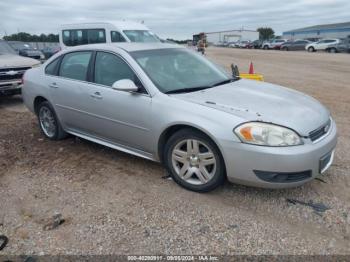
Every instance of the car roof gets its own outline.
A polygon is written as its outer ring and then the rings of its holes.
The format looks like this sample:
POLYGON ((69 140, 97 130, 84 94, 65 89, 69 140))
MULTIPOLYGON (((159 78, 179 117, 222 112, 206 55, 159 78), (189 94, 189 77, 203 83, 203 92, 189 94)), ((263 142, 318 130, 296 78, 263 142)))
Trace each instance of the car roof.
POLYGON ((182 48, 186 48, 184 47, 176 44, 160 43, 131 43, 124 42, 120 43, 115 43, 99 44, 83 45, 72 47, 67 48, 66 50, 69 51, 92 50, 90 49, 97 50, 108 50, 112 51, 118 49, 122 49, 128 52, 139 51, 153 50, 160 49, 169 49, 182 48))
POLYGON ((130 21, 116 21, 112 23, 106 22, 100 22, 80 23, 68 24, 64 24, 60 26, 60 30, 79 29, 101 29, 105 28, 111 30, 117 30, 115 29, 122 30, 150 30, 144 24, 130 21))

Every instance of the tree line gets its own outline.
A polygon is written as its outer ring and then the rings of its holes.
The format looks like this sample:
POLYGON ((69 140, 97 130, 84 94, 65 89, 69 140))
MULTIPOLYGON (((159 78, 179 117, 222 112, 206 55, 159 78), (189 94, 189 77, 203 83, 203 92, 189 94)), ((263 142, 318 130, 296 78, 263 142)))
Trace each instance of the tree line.
POLYGON ((13 41, 32 42, 59 42, 59 38, 58 34, 42 34, 38 35, 32 34, 34 35, 24 32, 18 32, 20 33, 13 34, 6 36, 3 37, 4 40, 9 41, 13 41))

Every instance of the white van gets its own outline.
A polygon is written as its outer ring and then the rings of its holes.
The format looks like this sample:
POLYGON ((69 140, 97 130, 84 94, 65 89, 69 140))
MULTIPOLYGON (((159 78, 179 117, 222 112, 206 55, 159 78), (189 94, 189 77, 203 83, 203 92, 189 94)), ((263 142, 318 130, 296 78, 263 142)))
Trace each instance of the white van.
POLYGON ((62 49, 69 47, 80 45, 99 43, 128 42, 160 42, 159 38, 154 34, 144 25, 140 23, 132 22, 121 21, 114 24, 110 23, 86 23, 72 24, 62 25, 59 32, 59 39, 60 45, 62 49))

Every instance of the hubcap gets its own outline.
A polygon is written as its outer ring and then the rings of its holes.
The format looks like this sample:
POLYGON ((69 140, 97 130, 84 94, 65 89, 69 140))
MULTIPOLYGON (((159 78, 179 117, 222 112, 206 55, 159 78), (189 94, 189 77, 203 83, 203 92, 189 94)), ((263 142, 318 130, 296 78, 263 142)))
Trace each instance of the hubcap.
POLYGON ((53 114, 50 109, 44 106, 40 108, 39 114, 39 118, 40 124, 46 136, 50 137, 50 138, 54 136, 56 131, 56 123, 53 114))
POLYGON ((180 142, 173 148, 172 155, 172 164, 175 171, 178 176, 182 179, 191 184, 196 185, 202 185, 208 183, 213 177, 216 171, 216 159, 211 149, 204 143, 198 140, 194 139, 188 139, 180 142))

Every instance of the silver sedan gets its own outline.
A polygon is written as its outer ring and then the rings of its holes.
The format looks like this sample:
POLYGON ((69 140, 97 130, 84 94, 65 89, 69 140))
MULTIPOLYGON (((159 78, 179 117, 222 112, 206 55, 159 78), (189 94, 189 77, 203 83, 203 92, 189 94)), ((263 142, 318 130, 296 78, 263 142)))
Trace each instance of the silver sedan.
POLYGON ((119 43, 80 46, 68 49, 55 55, 40 67, 27 71, 24 77, 23 95, 26 106, 38 116, 39 126, 46 137, 52 140, 59 140, 70 134, 138 156, 163 163, 175 182, 190 190, 201 192, 212 190, 227 180, 247 185, 270 188, 281 188, 301 185, 324 173, 331 165, 337 140, 336 126, 327 109, 316 100, 302 93, 280 86, 233 77, 225 71, 201 55, 177 45, 119 43))

